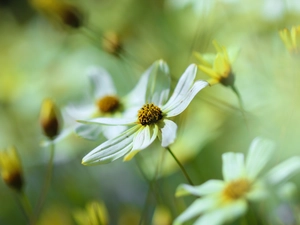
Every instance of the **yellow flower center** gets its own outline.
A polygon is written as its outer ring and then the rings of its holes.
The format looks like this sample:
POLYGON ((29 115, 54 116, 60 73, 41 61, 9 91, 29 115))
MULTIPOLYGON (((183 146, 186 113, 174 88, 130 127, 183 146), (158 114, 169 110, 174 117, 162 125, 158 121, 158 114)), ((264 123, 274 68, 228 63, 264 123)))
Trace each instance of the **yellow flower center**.
POLYGON ((145 104, 138 112, 138 122, 144 126, 153 124, 162 119, 163 117, 161 109, 157 106, 151 103, 152 104, 145 104))
POLYGON ((115 96, 113 96, 107 95, 97 101, 97 103, 96 103, 100 112, 107 113, 112 113, 116 111, 120 107, 120 103, 119 99, 115 96))
POLYGON ((223 195, 225 199, 232 200, 236 200, 242 197, 248 192, 250 191, 251 187, 251 183, 246 179, 240 179, 231 182, 227 185, 223 191, 223 195))

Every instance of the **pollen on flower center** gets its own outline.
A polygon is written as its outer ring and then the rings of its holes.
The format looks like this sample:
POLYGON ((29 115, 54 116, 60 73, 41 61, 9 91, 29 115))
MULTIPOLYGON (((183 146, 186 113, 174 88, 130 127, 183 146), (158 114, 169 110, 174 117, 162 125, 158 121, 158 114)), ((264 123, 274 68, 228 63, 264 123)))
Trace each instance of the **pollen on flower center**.
POLYGON ((139 123, 145 126, 148 125, 155 123, 163 118, 162 112, 160 108, 157 106, 151 103, 152 104, 145 104, 138 112, 138 119, 139 123))
POLYGON ((99 111, 105 113, 111 113, 115 111, 120 107, 120 103, 118 98, 115 96, 107 95, 98 100, 96 104, 97 104, 99 111))
POLYGON ((240 179, 231 182, 226 186, 223 192, 223 196, 227 199, 232 200, 236 200, 244 196, 251 188, 251 183, 246 179, 240 179))

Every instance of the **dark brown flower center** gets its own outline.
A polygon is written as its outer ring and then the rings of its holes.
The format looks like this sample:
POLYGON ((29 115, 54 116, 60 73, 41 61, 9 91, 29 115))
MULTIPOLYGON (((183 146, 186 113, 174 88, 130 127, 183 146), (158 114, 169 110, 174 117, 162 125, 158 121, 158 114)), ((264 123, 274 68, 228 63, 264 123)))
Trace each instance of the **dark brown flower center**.
POLYGON ((97 103, 96 103, 100 112, 107 113, 112 113, 119 109, 120 105, 119 99, 115 96, 107 95, 97 101, 97 103))
POLYGON ((152 104, 145 104, 138 112, 138 122, 144 126, 153 124, 162 119, 163 117, 161 109, 157 106, 151 103, 152 104))

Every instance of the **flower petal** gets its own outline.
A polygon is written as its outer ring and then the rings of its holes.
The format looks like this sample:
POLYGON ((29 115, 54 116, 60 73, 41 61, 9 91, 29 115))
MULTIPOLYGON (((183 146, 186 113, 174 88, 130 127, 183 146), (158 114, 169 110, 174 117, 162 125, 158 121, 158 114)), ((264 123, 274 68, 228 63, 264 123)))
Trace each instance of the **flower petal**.
POLYGON ((146 95, 146 102, 150 103, 154 103, 156 105, 160 105, 164 104, 168 97, 170 88, 170 80, 169 69, 167 65, 163 60, 158 60, 160 61, 157 61, 152 65, 150 69, 151 69, 147 86, 146 95))
POLYGON ((205 66, 199 65, 198 68, 206 74, 210 76, 215 79, 218 79, 218 81, 221 77, 216 71, 211 68, 205 66))
POLYGON ((198 196, 201 196, 210 194, 218 192, 224 187, 224 182, 220 180, 210 180, 198 186, 193 186, 185 184, 179 185, 176 191, 176 197, 184 195, 191 194, 198 196))
POLYGON ((294 175, 300 171, 300 157, 296 156, 291 158, 290 158, 279 164, 269 171, 266 176, 267 182, 272 185, 278 184, 279 183, 289 178, 294 175))
MULTIPOLYGON (((161 143, 162 147, 166 147, 173 143, 174 142, 176 137, 177 125, 173 121, 165 119, 164 121, 160 123, 159 128, 160 126, 161 136, 161 143)), ((160 135, 159 136, 160 138, 160 135)))
POLYGON ((114 126, 127 125, 131 125, 135 124, 136 118, 94 118, 96 119, 86 120, 80 120, 76 121, 78 122, 86 124, 95 124, 110 125, 114 126))
POLYGON ((169 101, 166 105, 167 106, 162 107, 162 111, 167 113, 167 117, 172 117, 178 115, 184 111, 188 106, 198 92, 204 88, 209 85, 208 82, 199 80, 194 83, 193 87, 188 90, 188 92, 186 92, 184 96, 181 96, 176 99, 173 99, 173 103, 169 101))
MULTIPOLYGON (((198 215, 199 215, 207 210, 211 209, 216 203, 216 199, 214 198, 208 197, 210 198, 203 198, 195 200, 185 211, 174 220, 173 225, 180 225, 184 222, 198 215)), ((207 223, 206 225, 209 224, 211 223, 207 223)))
POLYGON ((92 141, 99 139, 100 135, 102 131, 102 129, 101 125, 93 124, 81 124, 75 128, 75 133, 79 136, 92 141))
POLYGON ((269 160, 273 151, 275 146, 273 142, 269 140, 257 137, 252 142, 250 146, 246 161, 246 166, 247 176, 251 179, 255 179, 267 163, 269 160))
POLYGON ((93 93, 93 94, 95 98, 96 99, 100 98, 106 95, 116 95, 116 92, 114 84, 112 79, 110 75, 105 69, 98 67, 93 67, 88 70, 88 77, 89 77, 93 93))
POLYGON ((239 217, 245 213, 247 209, 247 205, 246 201, 240 200, 239 201, 235 201, 230 204, 227 205, 216 209, 206 213, 197 220, 195 221, 194 225, 218 225, 225 224, 225 222, 229 222, 239 217))
POLYGON ((157 125, 153 125, 149 126, 142 126, 140 129, 140 130, 134 138, 133 141, 133 151, 136 150, 141 150, 146 148, 156 139, 158 131, 158 129, 157 125))
POLYGON ((108 163, 117 159, 123 156, 129 152, 132 148, 132 142, 136 131, 139 129, 140 125, 137 125, 127 130, 118 136, 103 143, 94 149, 83 158, 82 163, 82 164, 87 165, 92 165, 108 163))
POLYGON ((229 181, 234 180, 243 176, 245 171, 244 160, 244 156, 242 153, 238 153, 228 152, 229 153, 225 153, 222 155, 223 165, 222 171, 223 175, 225 181, 229 181))
POLYGON ((108 139, 111 139, 119 135, 127 129, 127 126, 102 126, 103 131, 103 135, 108 139))

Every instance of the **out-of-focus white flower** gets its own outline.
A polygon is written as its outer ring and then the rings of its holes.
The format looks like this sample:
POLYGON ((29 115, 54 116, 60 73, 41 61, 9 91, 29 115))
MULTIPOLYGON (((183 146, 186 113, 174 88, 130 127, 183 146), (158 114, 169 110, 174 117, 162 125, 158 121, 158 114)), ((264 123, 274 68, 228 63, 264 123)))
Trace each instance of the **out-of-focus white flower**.
POLYGON ((123 156, 125 161, 129 160, 138 152, 146 148, 158 137, 163 147, 167 147, 175 141, 177 126, 170 118, 178 115, 185 110, 197 93, 209 84, 204 81, 198 81, 194 82, 197 70, 196 65, 190 65, 186 70, 179 80, 172 96, 168 99, 170 88, 170 79, 168 66, 162 60, 159 64, 159 72, 150 75, 143 104, 140 105, 140 110, 138 110, 129 117, 125 118, 98 118, 87 121, 81 121, 81 122, 90 124, 121 125, 132 126, 116 137, 101 144, 84 157, 82 163, 88 165, 106 163, 113 161, 123 156))
POLYGON ((193 186, 185 184, 180 185, 177 190, 176 195, 179 196, 188 194, 192 194, 201 197, 195 201, 178 217, 174 220, 174 225, 178 225, 189 219, 200 216, 193 224, 202 225, 207 225, 223 224, 226 222, 231 221, 242 215, 247 211, 247 201, 259 201, 263 200, 268 196, 270 187, 281 182, 300 169, 300 157, 293 157, 276 166, 264 176, 260 178, 257 177, 269 160, 271 158, 274 146, 273 142, 259 138, 257 138, 252 142, 245 162, 243 153, 234 153, 230 152, 222 155, 223 163, 223 173, 224 181, 218 180, 210 180, 199 186, 193 186))

